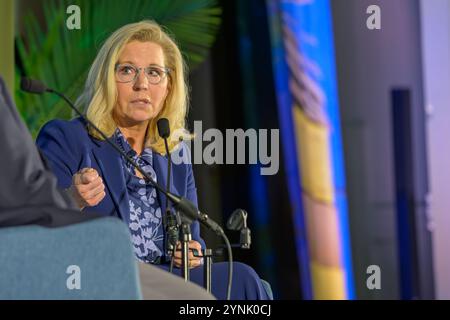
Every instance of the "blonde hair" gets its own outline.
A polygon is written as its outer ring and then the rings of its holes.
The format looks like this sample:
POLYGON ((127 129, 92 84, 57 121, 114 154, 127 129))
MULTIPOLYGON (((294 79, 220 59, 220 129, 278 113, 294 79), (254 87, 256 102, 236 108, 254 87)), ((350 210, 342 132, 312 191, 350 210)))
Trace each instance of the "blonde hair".
MULTIPOLYGON (((117 101, 117 91, 115 77, 115 66, 125 45, 134 40, 142 42, 152 42, 161 46, 164 54, 165 66, 171 69, 169 76, 169 91, 159 114, 149 122, 145 145, 160 153, 165 154, 164 140, 159 137, 157 129, 157 120, 164 117, 169 120, 171 134, 178 131, 187 133, 185 119, 188 109, 188 89, 185 77, 187 70, 180 51, 174 40, 154 21, 147 20, 136 23, 128 24, 115 31, 104 43, 96 57, 91 67, 86 81, 84 90, 77 100, 77 106, 87 107, 86 112, 87 118, 108 136, 112 135, 117 127, 113 117, 113 109, 117 101)), ((170 152, 177 147, 179 140, 173 139, 168 139, 170 152)), ((89 134, 98 139, 102 139, 100 135, 89 126, 89 134)), ((185 134, 182 138, 189 138, 189 134, 185 134)))

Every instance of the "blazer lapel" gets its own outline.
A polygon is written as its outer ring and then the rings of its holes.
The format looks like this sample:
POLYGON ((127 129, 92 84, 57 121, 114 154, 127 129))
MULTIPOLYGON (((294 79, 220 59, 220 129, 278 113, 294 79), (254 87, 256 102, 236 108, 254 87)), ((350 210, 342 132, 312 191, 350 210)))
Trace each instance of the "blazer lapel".
POLYGON ((99 147, 93 149, 93 154, 96 159, 103 176, 106 188, 107 188, 122 220, 128 222, 129 212, 129 202, 125 179, 123 174, 122 161, 120 156, 110 145, 103 141, 98 143, 99 147))
MULTIPOLYGON (((126 188, 126 184, 123 172, 120 155, 110 146, 104 141, 96 143, 99 147, 93 149, 93 153, 101 171, 105 181, 105 185, 108 190, 121 218, 128 222, 129 212, 129 200, 126 188)), ((162 188, 166 189, 167 177, 167 158, 156 152, 153 152, 153 167, 156 173, 157 178, 157 182, 162 188)), ((166 205, 166 197, 162 192, 157 191, 161 209, 161 214, 165 215, 166 205)), ((175 194, 179 194, 173 182, 173 169, 172 171, 170 185, 170 191, 175 194)))

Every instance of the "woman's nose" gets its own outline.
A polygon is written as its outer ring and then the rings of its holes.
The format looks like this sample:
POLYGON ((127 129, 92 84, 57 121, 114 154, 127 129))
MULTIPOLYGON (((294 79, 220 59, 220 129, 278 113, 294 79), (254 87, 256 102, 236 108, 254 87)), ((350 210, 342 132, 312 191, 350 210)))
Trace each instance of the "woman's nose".
POLYGON ((135 81, 134 85, 134 89, 137 90, 147 90, 149 85, 149 81, 144 72, 140 71, 135 81))

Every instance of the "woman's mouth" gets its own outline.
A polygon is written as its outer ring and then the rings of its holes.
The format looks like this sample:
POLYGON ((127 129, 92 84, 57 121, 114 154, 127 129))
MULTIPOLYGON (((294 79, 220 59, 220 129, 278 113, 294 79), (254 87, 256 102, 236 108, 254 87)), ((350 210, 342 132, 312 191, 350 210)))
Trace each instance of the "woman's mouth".
POLYGON ((136 99, 131 101, 132 104, 143 105, 149 105, 151 103, 149 99, 144 98, 142 99, 136 99))

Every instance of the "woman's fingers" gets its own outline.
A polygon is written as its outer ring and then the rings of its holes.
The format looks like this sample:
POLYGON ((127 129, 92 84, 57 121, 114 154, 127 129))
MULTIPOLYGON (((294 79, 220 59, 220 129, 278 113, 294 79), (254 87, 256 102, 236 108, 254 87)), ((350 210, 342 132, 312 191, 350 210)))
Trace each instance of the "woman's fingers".
POLYGON ((89 206, 95 206, 102 201, 106 194, 103 190, 102 192, 101 192, 92 198, 86 201, 87 202, 89 206))
MULTIPOLYGON (((201 265, 201 259, 197 259, 193 260, 189 260, 189 264, 188 265, 190 269, 197 267, 201 265)), ((182 259, 176 258, 174 258, 174 265, 177 267, 182 267, 182 259)))
MULTIPOLYGON (((201 263, 202 259, 201 254, 201 244, 195 240, 191 240, 189 243, 189 253, 188 257, 189 263, 189 268, 193 268, 197 267, 202 264, 201 263), (192 249, 193 249, 197 250, 199 257, 194 256, 192 249)), ((177 249, 174 254, 174 265, 177 267, 182 267, 182 255, 181 244, 182 243, 178 242, 177 247, 177 249)))
POLYGON ((73 176, 72 183, 71 191, 81 210, 86 206, 94 206, 98 204, 106 195, 105 191, 105 187, 102 179, 96 170, 92 168, 83 168, 73 176))
MULTIPOLYGON (((189 260, 201 260, 202 258, 203 257, 198 257, 194 256, 193 252, 190 249, 189 252, 188 256, 189 260)), ((182 250, 180 249, 179 251, 177 250, 174 255, 174 258, 181 259, 182 257, 182 250)))
POLYGON ((88 184, 98 178, 99 176, 98 172, 95 169, 91 168, 83 168, 73 176, 73 184, 78 185, 88 184))
POLYGON ((193 249, 197 250, 197 254, 200 256, 202 256, 202 248, 200 243, 194 240, 191 240, 189 244, 189 247, 193 249))
MULTIPOLYGON (((189 258, 192 259, 201 259, 202 254, 201 249, 201 244, 198 242, 194 240, 191 240, 188 245, 189 249, 189 258), (193 251, 194 250, 196 250, 199 257, 194 256, 193 251)), ((179 258, 181 258, 182 253, 181 246, 181 242, 178 242, 174 256, 174 257, 179 258)))
POLYGON ((99 179, 87 185, 80 185, 78 189, 83 198, 83 199, 88 200, 93 198, 99 194, 104 191, 105 187, 100 177, 99 179))

